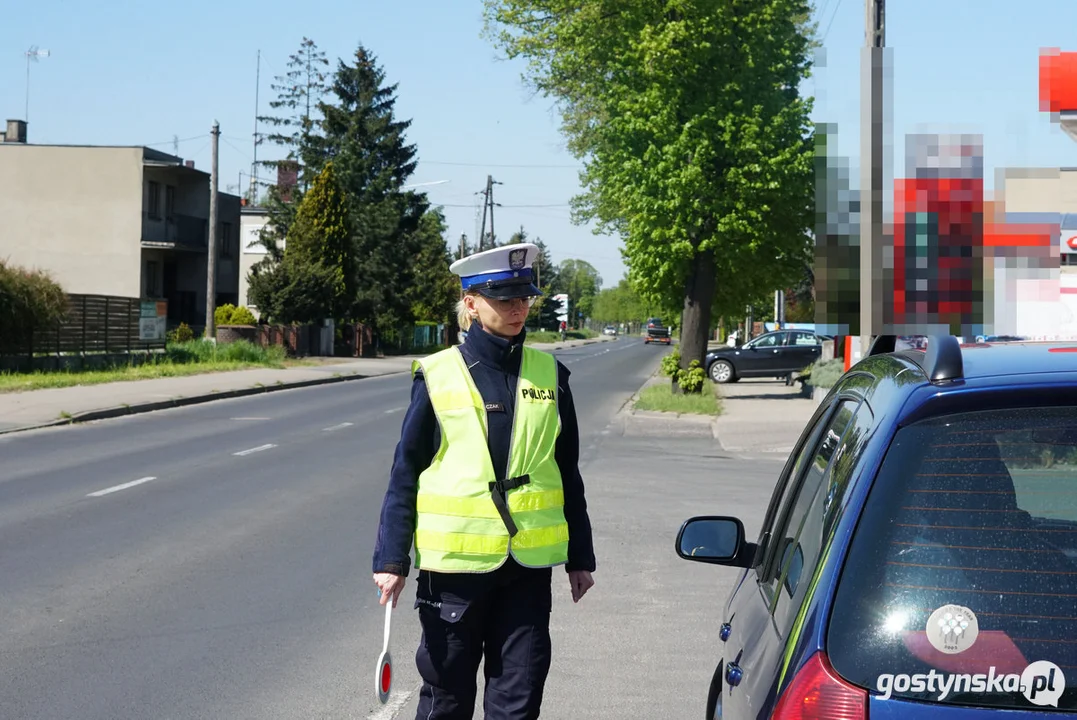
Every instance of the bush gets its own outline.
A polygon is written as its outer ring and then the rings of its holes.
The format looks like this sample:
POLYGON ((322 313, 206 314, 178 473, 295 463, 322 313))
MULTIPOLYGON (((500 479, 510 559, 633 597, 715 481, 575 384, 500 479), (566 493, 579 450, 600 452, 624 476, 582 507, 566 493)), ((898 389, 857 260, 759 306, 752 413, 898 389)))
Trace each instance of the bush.
POLYGON ((173 330, 167 333, 167 343, 186 343, 191 341, 195 338, 193 330, 184 322, 181 322, 179 326, 173 330))
POLYGON ((707 376, 700 363, 699 360, 692 360, 688 369, 680 371, 676 379, 680 387, 683 392, 692 394, 701 392, 707 376))
POLYGON ((16 344, 29 340, 35 330, 58 325, 67 314, 68 300, 64 291, 47 273, 23 269, 0 260, 0 342, 16 344))
POLYGON ((252 312, 246 306, 239 306, 234 311, 228 324, 235 325, 255 325, 257 321, 252 312))
POLYGON ((660 370, 663 375, 672 378, 676 380, 680 370, 680 366, 681 356, 679 350, 674 350, 670 353, 661 359, 661 363, 660 370))
POLYGON ((231 324, 231 319, 236 309, 234 305, 229 303, 217 307, 214 312, 214 322, 216 326, 226 325, 231 324))
POLYGON ((844 373, 844 359, 835 359, 827 361, 818 361, 809 368, 809 376, 805 382, 813 387, 825 389, 833 387, 844 373))

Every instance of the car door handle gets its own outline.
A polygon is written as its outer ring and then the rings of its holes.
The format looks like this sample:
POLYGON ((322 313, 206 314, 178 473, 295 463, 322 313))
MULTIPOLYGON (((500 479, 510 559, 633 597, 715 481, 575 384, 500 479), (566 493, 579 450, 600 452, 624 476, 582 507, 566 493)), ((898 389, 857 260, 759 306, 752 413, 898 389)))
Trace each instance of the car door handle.
POLYGON ((735 687, 739 685, 743 678, 743 671, 739 665, 735 662, 727 663, 725 676, 726 680, 730 687, 735 687))

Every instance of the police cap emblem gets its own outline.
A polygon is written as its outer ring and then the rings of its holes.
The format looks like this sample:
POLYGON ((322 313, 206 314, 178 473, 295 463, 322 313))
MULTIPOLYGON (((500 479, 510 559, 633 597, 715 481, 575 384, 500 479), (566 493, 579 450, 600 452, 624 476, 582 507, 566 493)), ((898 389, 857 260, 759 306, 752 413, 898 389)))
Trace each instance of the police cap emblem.
POLYGON ((511 251, 509 255, 509 262, 511 270, 520 270, 524 268, 526 260, 527 249, 517 249, 511 251))

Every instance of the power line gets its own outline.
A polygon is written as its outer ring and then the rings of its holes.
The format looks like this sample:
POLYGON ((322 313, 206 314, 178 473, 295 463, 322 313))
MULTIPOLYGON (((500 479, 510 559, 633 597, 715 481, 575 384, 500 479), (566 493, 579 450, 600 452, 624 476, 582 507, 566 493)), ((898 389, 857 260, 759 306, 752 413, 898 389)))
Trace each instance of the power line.
POLYGON ((201 134, 203 135, 194 136, 182 139, 172 139, 165 141, 153 143, 144 143, 143 147, 153 147, 165 145, 172 145, 172 144, 189 142, 195 140, 208 138, 210 134, 201 134))
POLYGON ((581 169, 580 165, 554 164, 502 164, 480 163, 441 161, 424 160, 420 159, 418 164, 472 167, 516 168, 519 169, 527 168, 534 169, 581 169))
POLYGON ((826 38, 828 35, 838 12, 840 9, 842 0, 837 0, 833 13, 825 31, 822 39, 825 43, 826 38))
MULTIPOLYGON (((503 205, 497 202, 496 206, 502 208, 570 208, 569 204, 534 204, 512 205, 503 205)), ((457 204, 439 203, 432 200, 431 204, 443 207, 466 208, 474 208, 475 204, 457 204)), ((480 191, 480 194, 485 194, 485 191, 480 191)))
POLYGON ((234 145, 227 139, 222 136, 222 138, 226 144, 246 159, 250 160, 251 156, 234 145))

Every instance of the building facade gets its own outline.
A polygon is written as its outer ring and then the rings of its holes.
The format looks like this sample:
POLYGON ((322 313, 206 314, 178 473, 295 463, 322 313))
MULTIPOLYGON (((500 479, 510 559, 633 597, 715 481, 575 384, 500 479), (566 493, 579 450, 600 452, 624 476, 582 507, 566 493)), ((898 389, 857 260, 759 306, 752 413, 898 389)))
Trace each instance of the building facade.
POLYGON ((245 207, 241 209, 240 222, 240 253, 239 276, 239 301, 248 307, 257 317, 258 311, 257 306, 252 302, 249 293, 249 279, 252 268, 266 256, 267 252, 260 239, 262 229, 267 225, 269 219, 268 212, 262 207, 245 207))
MULTIPOLYGON (((210 191, 210 175, 178 157, 145 147, 33 145, 26 141, 25 123, 8 121, 0 151, 0 257, 16 265, 48 272, 68 293, 106 295, 167 301, 169 322, 202 326, 205 317, 210 191)), ((239 267, 240 197, 218 193, 217 304, 236 303, 239 297, 239 267)))

